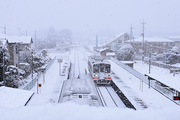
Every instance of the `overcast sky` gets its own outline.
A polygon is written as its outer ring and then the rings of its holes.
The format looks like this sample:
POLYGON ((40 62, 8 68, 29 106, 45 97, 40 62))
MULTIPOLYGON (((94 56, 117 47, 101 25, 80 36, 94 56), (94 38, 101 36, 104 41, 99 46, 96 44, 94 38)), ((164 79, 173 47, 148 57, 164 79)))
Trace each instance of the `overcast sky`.
MULTIPOLYGON (((97 34, 100 36, 106 36, 110 37, 116 34, 123 32, 129 32, 131 24, 134 28, 133 31, 136 36, 140 35, 142 31, 142 24, 143 20, 146 22, 145 27, 145 35, 152 36, 157 36, 180 35, 180 0, 0 0, 0 27, 3 27, 5 24, 7 28, 7 34, 18 34, 18 27, 23 31, 27 30, 30 35, 36 29, 40 36, 42 37, 49 28, 49 27, 53 27, 57 30, 63 29, 67 29, 71 30, 74 36, 86 38, 94 36, 97 34)), ((0 28, 0 33, 4 29, 0 28)))

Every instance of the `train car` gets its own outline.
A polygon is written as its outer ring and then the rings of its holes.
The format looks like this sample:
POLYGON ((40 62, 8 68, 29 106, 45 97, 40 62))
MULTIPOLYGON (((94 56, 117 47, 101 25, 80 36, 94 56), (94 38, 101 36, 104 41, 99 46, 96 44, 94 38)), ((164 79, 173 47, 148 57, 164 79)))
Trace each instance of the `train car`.
POLYGON ((110 85, 111 83, 111 64, 106 60, 99 56, 90 56, 88 62, 88 68, 91 75, 93 81, 98 85, 110 85))
POLYGON ((64 83, 61 97, 60 98, 60 103, 69 102, 74 102, 80 104, 88 105, 93 106, 101 106, 100 102, 99 104, 99 99, 95 92, 93 87, 89 84, 87 83, 86 79, 82 79, 78 78, 79 79, 71 79, 64 81, 64 83))

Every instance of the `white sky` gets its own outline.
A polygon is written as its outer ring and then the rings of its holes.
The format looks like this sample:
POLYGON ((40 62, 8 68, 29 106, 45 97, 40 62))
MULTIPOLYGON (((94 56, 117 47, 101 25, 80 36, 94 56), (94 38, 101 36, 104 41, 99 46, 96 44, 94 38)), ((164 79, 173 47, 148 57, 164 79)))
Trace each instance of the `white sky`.
MULTIPOLYGON (((26 30, 32 33, 36 28, 40 36, 50 27, 54 27, 56 29, 70 29, 74 36, 85 37, 95 36, 97 34, 101 36, 107 36, 111 37, 115 34, 123 32, 129 32, 130 26, 132 24, 134 28, 134 35, 139 36, 142 31, 142 27, 141 23, 143 20, 146 22, 145 29, 145 35, 157 36, 160 35, 166 36, 169 35, 180 35, 180 13, 179 15, 180 7, 180 0, 0 0, 0 27, 3 27, 5 24, 7 27, 7 33, 11 34, 12 32, 18 35, 18 28, 21 28, 21 31, 26 30)), ((0 28, 0 33, 4 30, 0 28)))

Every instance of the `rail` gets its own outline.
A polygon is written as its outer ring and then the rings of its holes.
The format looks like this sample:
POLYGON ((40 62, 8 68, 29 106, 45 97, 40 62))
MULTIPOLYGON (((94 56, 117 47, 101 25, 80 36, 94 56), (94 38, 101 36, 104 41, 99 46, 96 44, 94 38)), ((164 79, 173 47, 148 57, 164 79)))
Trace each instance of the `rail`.
POLYGON ((133 105, 127 98, 123 93, 113 81, 112 80, 111 85, 112 87, 122 101, 126 107, 136 110, 136 109, 133 105))
MULTIPOLYGON (((21 89, 25 90, 29 90, 32 89, 35 85, 37 81, 37 77, 36 75, 33 79, 33 80, 30 81, 26 86, 21 89)), ((49 63, 44 66, 41 66, 45 68, 45 71, 47 71, 54 62, 56 58, 55 56, 49 63)), ((41 76, 41 73, 38 75, 41 76)))

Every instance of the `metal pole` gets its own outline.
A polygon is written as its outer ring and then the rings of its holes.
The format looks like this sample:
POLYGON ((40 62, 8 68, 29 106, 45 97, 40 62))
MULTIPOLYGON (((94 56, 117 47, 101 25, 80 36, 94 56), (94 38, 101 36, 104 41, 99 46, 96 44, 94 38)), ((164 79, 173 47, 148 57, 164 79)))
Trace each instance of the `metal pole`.
POLYGON ((151 71, 151 69, 150 71, 151 65, 151 51, 150 49, 149 58, 149 75, 151 71))
POLYGON ((5 68, 5 62, 4 64, 5 60, 4 51, 3 52, 3 81, 4 83, 3 83, 5 87, 5 75, 4 76, 5 71, 4 66, 5 68))
POLYGON ((59 61, 59 74, 61 77, 61 63, 59 61))
POLYGON ((45 72, 43 72, 43 85, 45 82, 45 72))
POLYGON ((38 77, 38 71, 37 74, 37 95, 38 93, 38 87, 39 85, 38 80, 39 82, 38 77))
POLYGON ((31 65, 32 63, 31 68, 32 72, 31 70, 32 74, 32 81, 33 79, 33 48, 32 51, 32 61, 31 65))
POLYGON ((38 95, 38 91, 39 83, 38 72, 37 73, 37 93, 38 95))

